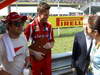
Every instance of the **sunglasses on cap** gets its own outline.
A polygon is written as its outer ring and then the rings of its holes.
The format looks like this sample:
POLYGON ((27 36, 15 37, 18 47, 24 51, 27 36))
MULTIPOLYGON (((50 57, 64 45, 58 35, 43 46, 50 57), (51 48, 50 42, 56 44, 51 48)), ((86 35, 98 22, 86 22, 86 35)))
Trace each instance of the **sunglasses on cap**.
POLYGON ((13 24, 17 27, 24 26, 24 23, 26 22, 14 22, 13 24))

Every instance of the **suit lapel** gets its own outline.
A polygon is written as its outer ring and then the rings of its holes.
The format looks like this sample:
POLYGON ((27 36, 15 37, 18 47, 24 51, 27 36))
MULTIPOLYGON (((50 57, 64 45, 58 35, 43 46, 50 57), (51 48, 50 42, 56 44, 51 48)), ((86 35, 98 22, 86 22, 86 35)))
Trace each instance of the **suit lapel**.
POLYGON ((86 38, 84 32, 81 32, 83 33, 79 36, 81 37, 80 41, 81 45, 84 49, 84 52, 87 53, 87 47, 86 38))

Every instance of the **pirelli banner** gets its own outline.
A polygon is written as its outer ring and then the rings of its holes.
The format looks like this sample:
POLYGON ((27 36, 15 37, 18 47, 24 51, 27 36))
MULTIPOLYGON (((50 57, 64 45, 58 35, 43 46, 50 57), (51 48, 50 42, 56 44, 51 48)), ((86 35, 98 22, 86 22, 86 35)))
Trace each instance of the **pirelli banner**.
POLYGON ((49 20, 51 23, 53 28, 64 27, 73 27, 82 26, 83 24, 83 16, 51 16, 50 15, 49 20))

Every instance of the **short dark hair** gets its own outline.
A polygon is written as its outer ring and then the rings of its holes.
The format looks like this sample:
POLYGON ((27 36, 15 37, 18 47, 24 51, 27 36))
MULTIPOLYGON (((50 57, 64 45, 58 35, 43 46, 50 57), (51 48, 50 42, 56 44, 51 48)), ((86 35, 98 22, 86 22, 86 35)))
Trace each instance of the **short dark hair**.
POLYGON ((97 16, 95 20, 95 23, 93 29, 98 31, 100 34, 100 16, 97 16))
POLYGON ((88 20, 89 26, 92 30, 95 23, 95 20, 97 16, 95 15, 90 15, 89 17, 88 15, 88 20))
POLYGON ((40 2, 37 8, 37 12, 40 13, 41 12, 45 12, 45 11, 50 9, 50 5, 45 2, 40 2))

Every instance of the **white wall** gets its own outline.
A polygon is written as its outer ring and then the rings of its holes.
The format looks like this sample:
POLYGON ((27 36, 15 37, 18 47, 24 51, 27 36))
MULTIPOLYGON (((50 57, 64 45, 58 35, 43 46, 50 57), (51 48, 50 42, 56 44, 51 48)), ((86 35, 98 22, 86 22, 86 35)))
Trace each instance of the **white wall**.
MULTIPOLYGON (((58 7, 60 8, 56 7, 51 7, 50 12, 50 14, 69 14, 71 12, 75 13, 76 12, 82 13, 83 11, 73 8, 69 7, 58 7)), ((37 6, 31 7, 33 6, 21 6, 17 7, 19 6, 15 7, 17 6, 12 6, 11 8, 11 12, 16 11, 14 12, 23 13, 36 13, 37 11, 37 6)), ((2 15, 3 16, 8 14, 8 10, 7 7, 1 10, 0 11, 0 17, 2 15)))
POLYGON ((8 13, 8 7, 6 7, 0 10, 0 16, 6 16, 8 13))
POLYGON ((12 6, 11 9, 12 13, 14 11, 21 13, 19 12, 24 13, 22 12, 27 13, 36 13, 37 11, 37 7, 28 6, 24 7, 26 6, 21 7, 23 6, 17 7, 12 6))

